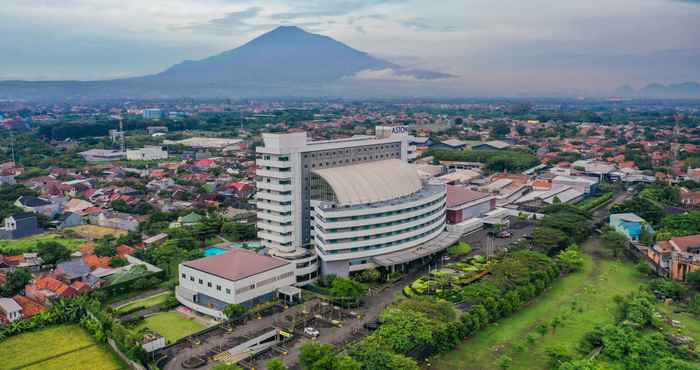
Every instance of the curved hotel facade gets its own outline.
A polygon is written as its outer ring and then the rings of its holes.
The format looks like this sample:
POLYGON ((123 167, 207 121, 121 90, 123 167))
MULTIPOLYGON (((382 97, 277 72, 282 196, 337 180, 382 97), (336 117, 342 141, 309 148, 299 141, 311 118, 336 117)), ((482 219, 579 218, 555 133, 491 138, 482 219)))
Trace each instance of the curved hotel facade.
POLYGON ((414 148, 409 146, 409 137, 404 128, 390 127, 377 127, 376 136, 362 136, 330 141, 309 141, 305 133, 263 134, 264 147, 257 147, 257 180, 258 236, 271 255, 296 263, 297 284, 304 284, 315 280, 319 273, 346 276, 351 272, 378 266, 390 267, 416 259, 445 248, 449 238, 445 230, 446 190, 444 185, 428 184, 421 181, 411 161, 415 158, 414 148))

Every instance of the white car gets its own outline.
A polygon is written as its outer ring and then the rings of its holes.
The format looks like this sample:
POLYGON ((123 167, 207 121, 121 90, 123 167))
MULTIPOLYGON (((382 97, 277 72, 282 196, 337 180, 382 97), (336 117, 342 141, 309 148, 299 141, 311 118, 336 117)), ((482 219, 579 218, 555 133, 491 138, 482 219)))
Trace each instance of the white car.
POLYGON ((317 338, 320 334, 320 332, 314 328, 312 327, 306 327, 304 330, 305 335, 307 335, 315 338, 316 336, 317 338))

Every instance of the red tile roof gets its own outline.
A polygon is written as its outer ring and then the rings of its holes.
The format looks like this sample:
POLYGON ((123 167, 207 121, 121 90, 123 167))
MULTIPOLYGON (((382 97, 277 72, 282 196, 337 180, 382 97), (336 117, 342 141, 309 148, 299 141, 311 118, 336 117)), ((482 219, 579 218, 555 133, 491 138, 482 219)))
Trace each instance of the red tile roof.
POLYGON ((46 310, 44 306, 26 297, 21 295, 17 295, 12 298, 18 303, 18 305, 22 307, 22 317, 25 319, 29 318, 46 310))
POLYGON ((251 251, 240 249, 234 249, 223 254, 215 255, 191 261, 184 262, 183 265, 193 269, 208 273, 232 281, 237 281, 267 271, 287 265, 286 261, 272 257, 261 255, 251 251))
POLYGON ((102 268, 109 268, 109 266, 111 259, 110 257, 99 257, 95 255, 91 255, 87 256, 84 256, 83 259, 90 267, 93 271, 94 270, 101 267, 102 268))
POLYGON ((126 255, 130 255, 134 253, 136 250, 133 248, 127 245, 123 245, 125 244, 118 246, 116 249, 117 254, 122 257, 126 255))

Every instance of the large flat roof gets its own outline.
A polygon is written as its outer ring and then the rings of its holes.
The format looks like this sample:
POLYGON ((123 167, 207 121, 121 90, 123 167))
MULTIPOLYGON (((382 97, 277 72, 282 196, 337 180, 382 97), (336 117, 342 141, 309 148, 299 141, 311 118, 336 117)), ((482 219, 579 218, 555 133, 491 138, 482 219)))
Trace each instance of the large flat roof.
POLYGON ((397 159, 368 162, 346 166, 313 170, 312 172, 325 180, 333 190, 339 205, 353 205, 385 201, 409 195, 421 191, 422 183, 414 166, 397 159))
POLYGON ((261 255, 254 252, 242 249, 234 249, 228 252, 191 261, 184 262, 183 265, 199 271, 211 274, 230 281, 236 281, 287 265, 290 263, 277 258, 261 255))

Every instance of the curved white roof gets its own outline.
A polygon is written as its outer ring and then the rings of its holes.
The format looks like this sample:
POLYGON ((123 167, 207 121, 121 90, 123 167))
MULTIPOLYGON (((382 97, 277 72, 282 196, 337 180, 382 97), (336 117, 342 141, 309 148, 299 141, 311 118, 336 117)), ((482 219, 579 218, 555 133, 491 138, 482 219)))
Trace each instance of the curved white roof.
POLYGON ((415 166, 397 159, 389 159, 340 167, 321 169, 311 171, 326 181, 332 188, 340 205, 350 205, 371 203, 389 200, 412 194, 421 190, 422 184, 415 166))

